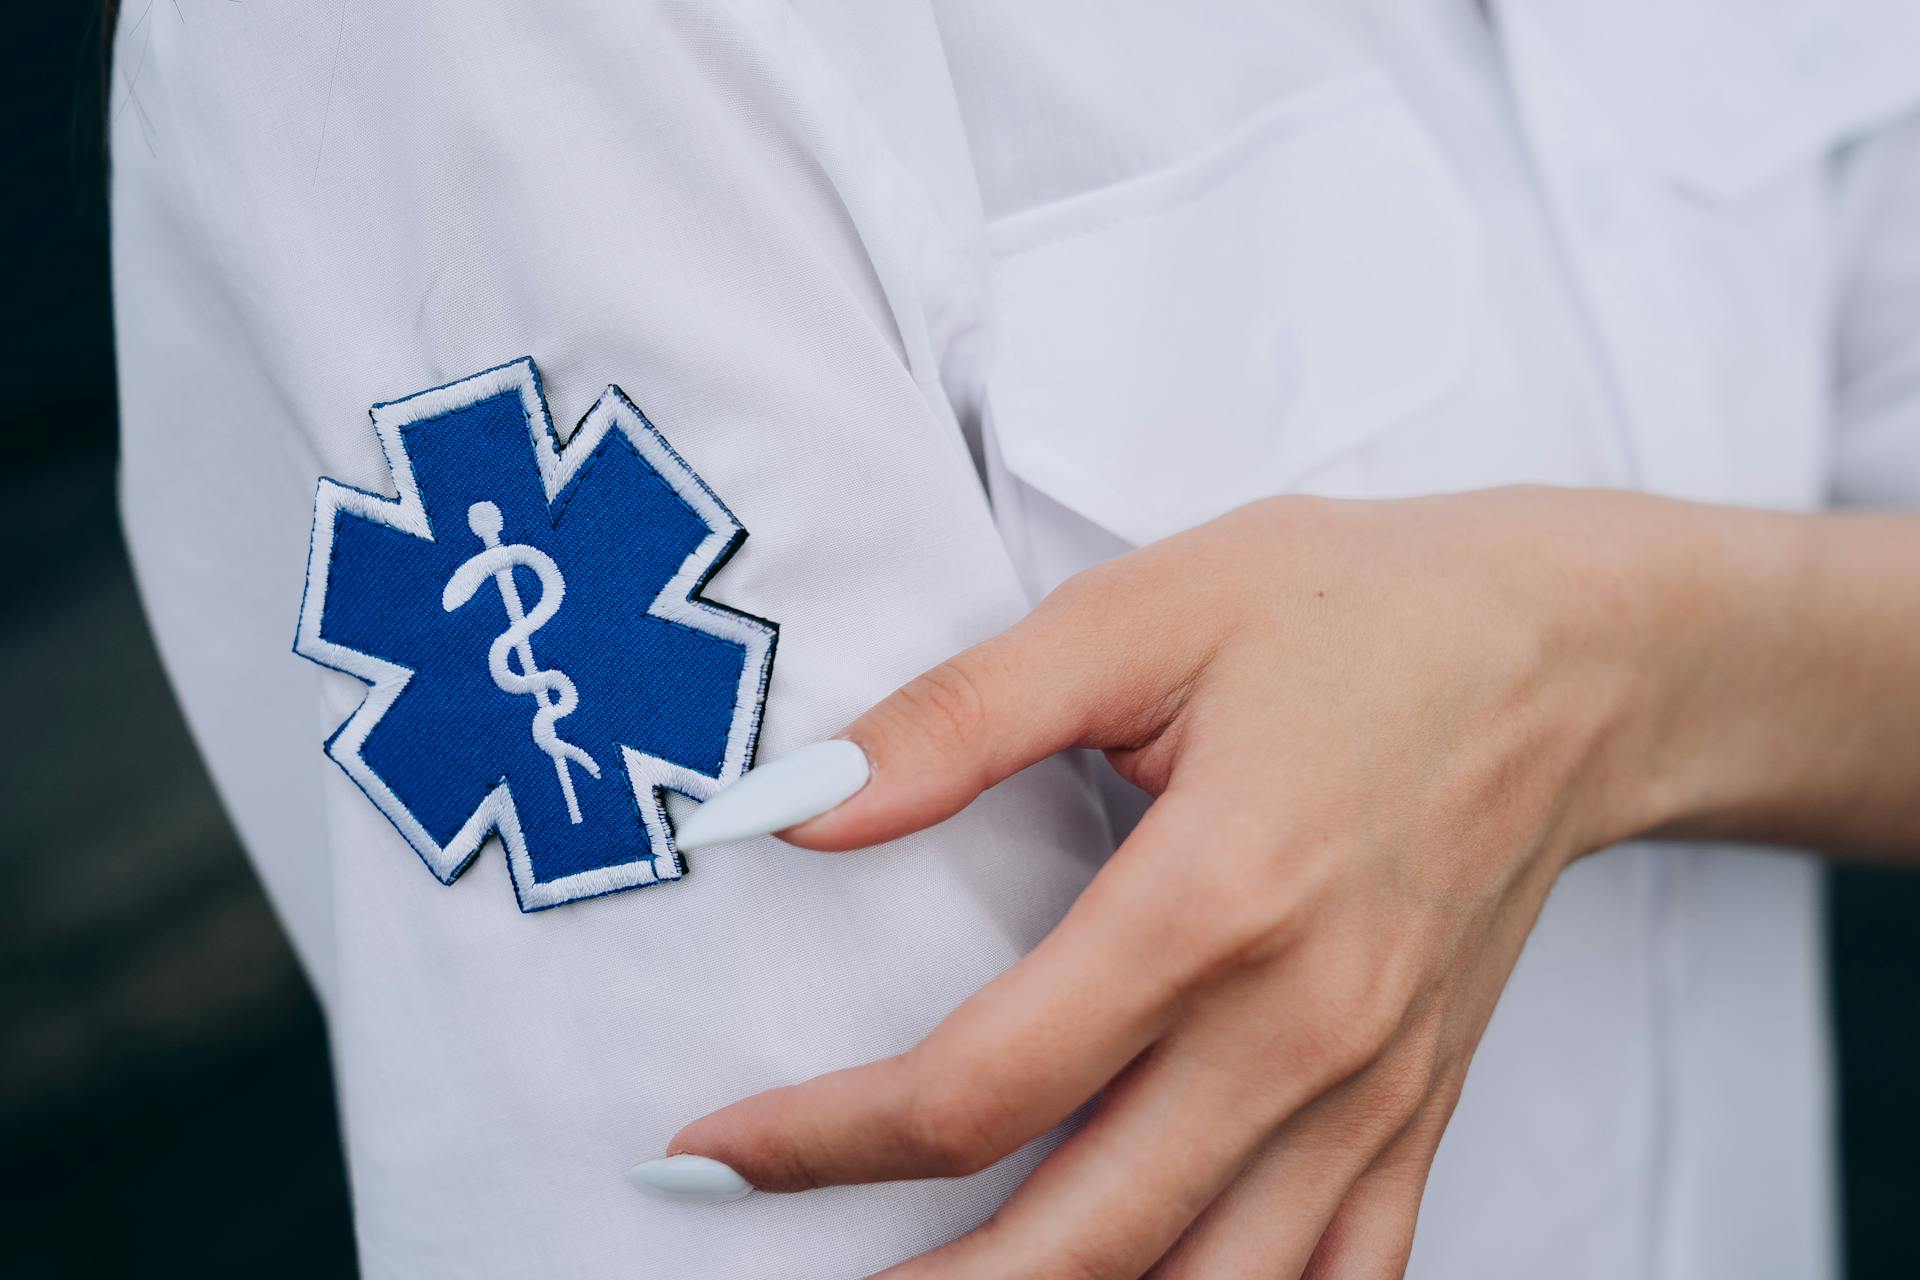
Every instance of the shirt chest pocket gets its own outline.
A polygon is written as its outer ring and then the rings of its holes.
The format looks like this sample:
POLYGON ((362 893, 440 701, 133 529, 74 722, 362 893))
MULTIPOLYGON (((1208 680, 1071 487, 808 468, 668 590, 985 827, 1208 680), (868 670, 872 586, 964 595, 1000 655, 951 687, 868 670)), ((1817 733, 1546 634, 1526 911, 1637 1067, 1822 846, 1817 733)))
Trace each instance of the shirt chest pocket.
POLYGON ((1481 252, 1476 216, 1437 151, 1383 77, 1368 71, 1321 85, 1270 107, 1209 147, 1163 170, 1004 219, 993 228, 996 341, 987 398, 990 425, 1008 470, 1045 494, 1132 543, 1151 541, 1287 487, 1289 481, 1367 440, 1441 397, 1461 378, 1483 320, 1481 252))

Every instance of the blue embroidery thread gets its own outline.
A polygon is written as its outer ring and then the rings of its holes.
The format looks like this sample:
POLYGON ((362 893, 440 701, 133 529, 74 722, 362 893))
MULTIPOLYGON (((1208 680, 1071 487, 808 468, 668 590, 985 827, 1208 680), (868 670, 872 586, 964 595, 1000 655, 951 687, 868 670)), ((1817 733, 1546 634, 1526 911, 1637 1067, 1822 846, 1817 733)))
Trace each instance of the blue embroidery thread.
POLYGON ((451 884, 498 831, 521 910, 530 911, 679 878, 685 871, 663 803, 665 790, 704 800, 751 768, 777 640, 777 624, 703 599, 699 593, 746 539, 746 529, 618 387, 608 387, 563 446, 553 428, 534 361, 527 357, 370 410, 397 492, 391 499, 323 477, 316 492, 307 577, 294 652, 370 685, 363 702, 326 742, 325 750, 391 822, 441 882, 451 884))

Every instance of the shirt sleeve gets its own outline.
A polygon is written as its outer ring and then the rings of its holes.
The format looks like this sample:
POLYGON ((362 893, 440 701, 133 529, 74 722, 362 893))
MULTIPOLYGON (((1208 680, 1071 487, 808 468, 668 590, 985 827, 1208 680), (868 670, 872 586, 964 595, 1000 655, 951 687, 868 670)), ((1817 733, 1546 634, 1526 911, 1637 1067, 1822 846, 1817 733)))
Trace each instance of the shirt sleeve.
POLYGON ((1841 263, 1835 359, 1835 435, 1832 458, 1833 499, 1847 505, 1906 506, 1920 504, 1920 116, 1910 116, 1855 144, 1839 161, 1841 263))
POLYGON ((936 829, 871 851, 821 857, 763 839, 698 852, 682 880, 523 915, 496 840, 445 886, 322 747, 367 687, 290 655, 318 478, 394 494, 368 407, 531 355, 562 433, 617 382, 751 534, 703 590, 708 599, 780 624, 758 753, 763 761, 827 736, 916 672, 1017 619, 1029 605, 995 528, 965 437, 983 255, 973 181, 933 20, 913 4, 336 3, 126 8, 116 71, 114 232, 127 524, 154 628, 196 736, 329 1013, 364 1271, 370 1276, 837 1277, 870 1273, 977 1224, 1025 1174, 1033 1151, 974 1178, 685 1207, 642 1198, 621 1176, 691 1119, 746 1094, 902 1050, 1045 935, 1110 847, 1089 781, 1067 758, 1027 771, 936 829))

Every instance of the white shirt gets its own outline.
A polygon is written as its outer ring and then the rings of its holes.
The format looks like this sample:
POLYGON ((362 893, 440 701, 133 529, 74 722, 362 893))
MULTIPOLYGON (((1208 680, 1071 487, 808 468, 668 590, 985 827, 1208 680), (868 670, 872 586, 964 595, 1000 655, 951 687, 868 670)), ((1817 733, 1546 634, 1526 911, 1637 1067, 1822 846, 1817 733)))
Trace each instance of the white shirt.
MULTIPOLYGON (((1047 932, 1140 807, 1096 762, 1065 756, 1028 771, 936 829, 857 855, 818 858, 764 839, 695 854, 684 880, 531 914, 518 912, 497 844, 444 887, 321 748, 366 688, 290 655, 318 476, 392 493, 367 407, 530 354, 563 425, 618 382, 752 532, 707 596, 782 624, 760 758, 827 736, 912 674, 1005 625, 1075 570, 1268 493, 1390 496, 1519 481, 1614 486, 1782 509, 1920 498, 1920 14, 1876 0, 1655 0, 1302 4, 1006 0, 354 5, 126 5, 116 59, 114 233, 128 531, 155 627, 196 736, 329 1014, 364 1268, 370 1276, 842 1277, 869 1273, 984 1220, 1047 1144, 973 1178, 688 1206, 641 1199, 619 1176, 689 1120, 745 1094, 900 1050, 1047 932)), ((1816 871, 1795 856, 1635 845, 1581 862, 1554 892, 1488 1032, 1429 1183, 1414 1277, 1818 1277, 1834 1269, 1829 1081, 1816 871)))

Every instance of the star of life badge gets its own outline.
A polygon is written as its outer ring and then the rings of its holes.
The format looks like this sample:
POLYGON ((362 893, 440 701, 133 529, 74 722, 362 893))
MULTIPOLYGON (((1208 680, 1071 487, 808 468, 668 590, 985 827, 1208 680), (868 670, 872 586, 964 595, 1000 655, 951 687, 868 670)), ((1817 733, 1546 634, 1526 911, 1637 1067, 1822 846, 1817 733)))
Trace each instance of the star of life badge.
POLYGON ((563 444, 553 428, 534 362, 526 358, 373 409, 372 420, 393 478, 391 498, 322 478, 317 489, 307 578, 294 652, 368 683, 365 699, 324 747, 441 881, 450 885, 497 832, 522 911, 676 879, 685 873, 663 800, 668 790, 702 801, 751 767, 778 633, 775 623, 706 601, 700 592, 747 536, 737 519, 617 387, 609 387, 563 444))

